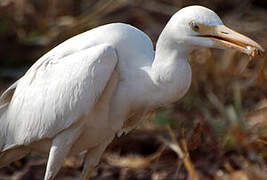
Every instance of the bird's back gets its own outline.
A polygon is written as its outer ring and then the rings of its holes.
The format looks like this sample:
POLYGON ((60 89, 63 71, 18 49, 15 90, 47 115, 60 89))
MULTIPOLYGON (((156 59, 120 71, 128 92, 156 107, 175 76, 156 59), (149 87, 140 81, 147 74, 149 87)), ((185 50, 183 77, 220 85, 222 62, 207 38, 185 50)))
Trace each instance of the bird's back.
MULTIPOLYGON (((112 46, 116 49, 119 61, 119 69, 121 70, 126 69, 131 70, 129 68, 133 69, 138 68, 149 65, 151 65, 154 57, 153 45, 151 40, 145 33, 138 29, 130 25, 122 23, 114 23, 110 24, 104 25, 93 29, 80 34, 69 39, 59 45, 40 58, 40 63, 48 57, 55 56, 59 58, 65 57, 78 51, 102 44, 107 44, 112 46)), ((127 72, 119 72, 127 76, 127 72)))

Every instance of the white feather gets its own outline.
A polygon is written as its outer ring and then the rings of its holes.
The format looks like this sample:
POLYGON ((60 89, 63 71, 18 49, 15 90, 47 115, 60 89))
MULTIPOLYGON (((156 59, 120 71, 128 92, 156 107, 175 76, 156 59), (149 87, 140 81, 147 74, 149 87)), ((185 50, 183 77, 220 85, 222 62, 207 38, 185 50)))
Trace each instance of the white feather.
POLYGON ((116 65, 117 61, 116 53, 112 46, 103 44, 79 51, 59 59, 49 58, 40 65, 30 69, 20 80, 17 85, 16 90, 11 101, 8 106, 8 109, 2 117, 0 129, 1 136, 6 136, 2 140, 5 144, 1 151, 4 151, 14 146, 25 145, 46 138, 52 138, 58 133, 72 125, 83 115, 87 115, 93 108, 99 98, 109 79, 116 65))
POLYGON ((167 24, 160 36, 154 52, 152 42, 146 34, 134 27, 121 23, 117 23, 101 26, 76 36, 62 43, 47 53, 36 62, 23 77, 3 94, 0 99, 0 167, 16 159, 16 155, 22 156, 29 151, 35 150, 49 152, 49 156, 45 179, 53 179, 60 168, 65 157, 70 154, 76 154, 86 150, 85 167, 83 172, 85 178, 89 172, 87 168, 97 165, 102 153, 117 133, 125 132, 136 125, 127 121, 130 117, 139 116, 156 108, 179 100, 187 91, 191 83, 191 69, 186 57, 197 45, 208 47, 213 45, 210 40, 196 39, 195 34, 189 27, 189 22, 194 20, 206 25, 222 25, 221 20, 215 13, 206 8, 198 6, 192 6, 183 9, 176 13, 167 24), (131 127, 126 127, 128 123, 131 127))

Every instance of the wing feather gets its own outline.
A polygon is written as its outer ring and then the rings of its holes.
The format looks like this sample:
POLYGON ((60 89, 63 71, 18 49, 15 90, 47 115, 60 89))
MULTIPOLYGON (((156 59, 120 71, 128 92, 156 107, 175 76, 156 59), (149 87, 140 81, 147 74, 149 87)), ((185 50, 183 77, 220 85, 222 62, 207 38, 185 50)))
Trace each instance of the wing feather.
POLYGON ((2 95, 0 97, 0 108, 8 104, 10 101, 15 91, 18 81, 17 81, 11 85, 8 89, 4 91, 2 95))
POLYGON ((117 58, 115 49, 109 45, 103 44, 86 49, 72 54, 60 59, 52 58, 30 69, 19 81, 16 85, 16 89, 5 114, 1 119, 0 133, 1 141, 4 139, 3 151, 18 145, 26 145, 32 142, 45 138, 51 138, 63 130, 75 123, 83 115, 87 115, 91 112, 106 86, 117 63, 117 58))

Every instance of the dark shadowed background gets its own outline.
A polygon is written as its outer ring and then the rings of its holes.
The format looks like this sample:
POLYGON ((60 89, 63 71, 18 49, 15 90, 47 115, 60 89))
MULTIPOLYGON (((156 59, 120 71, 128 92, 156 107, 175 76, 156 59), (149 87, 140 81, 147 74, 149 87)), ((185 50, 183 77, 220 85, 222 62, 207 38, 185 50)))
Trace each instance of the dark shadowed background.
MULTIPOLYGON (((246 180, 263 180, 267 178, 267 56, 251 59, 245 55, 232 51, 201 49, 192 53, 189 59, 193 72, 193 78, 191 87, 185 98, 170 106, 159 110, 147 117, 138 129, 112 143, 102 158, 102 162, 95 171, 93 179, 110 179, 165 180, 169 179, 246 180)), ((203 5, 215 11, 222 19, 227 26, 248 36, 260 43, 266 50, 267 46, 267 0, 116 0, 4 0, 0 0, 0 92, 25 73, 28 68, 41 56, 55 46, 72 36, 101 25, 114 22, 122 22, 130 24, 147 33, 154 43, 170 17, 174 13, 183 7, 190 5, 203 5)), ((29 155, 5 168, 0 169, 0 180, 40 180, 44 175, 46 161, 44 157, 34 154, 29 155)), ((74 157, 67 160, 56 179, 70 180, 79 179, 82 165, 79 158, 74 157)))

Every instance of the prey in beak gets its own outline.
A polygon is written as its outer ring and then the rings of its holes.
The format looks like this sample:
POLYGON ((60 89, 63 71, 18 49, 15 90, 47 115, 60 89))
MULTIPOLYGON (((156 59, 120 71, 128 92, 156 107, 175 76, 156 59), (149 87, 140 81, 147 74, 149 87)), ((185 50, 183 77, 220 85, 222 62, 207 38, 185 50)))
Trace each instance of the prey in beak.
POLYGON ((198 32, 200 37, 204 37, 209 38, 215 42, 215 46, 219 48, 229 48, 237 50, 242 52, 248 55, 253 57, 260 56, 263 54, 264 50, 258 43, 247 37, 237 32, 232 30, 224 25, 211 26, 207 26, 193 22, 191 22, 190 26, 194 31, 198 32))

